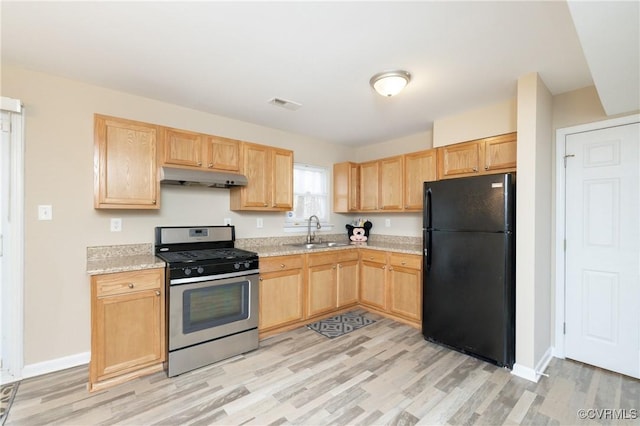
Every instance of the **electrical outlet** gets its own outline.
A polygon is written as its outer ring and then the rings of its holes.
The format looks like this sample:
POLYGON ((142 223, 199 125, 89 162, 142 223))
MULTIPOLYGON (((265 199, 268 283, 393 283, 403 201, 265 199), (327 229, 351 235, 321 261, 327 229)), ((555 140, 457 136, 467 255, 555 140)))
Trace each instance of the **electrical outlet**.
POLYGON ((391 227, 391 220, 387 218, 386 220, 385 218, 385 227, 391 227))
POLYGON ((231 225, 231 218, 224 218, 224 225, 231 225))
POLYGON ((261 218, 257 218, 256 225, 257 228, 263 228, 263 219, 261 218))
POLYGON ((50 205, 39 205, 38 208, 38 220, 45 220, 49 221, 52 220, 52 206, 50 205))
POLYGON ((121 232, 122 230, 122 219, 120 218, 112 218, 110 222, 110 228, 111 232, 121 232))

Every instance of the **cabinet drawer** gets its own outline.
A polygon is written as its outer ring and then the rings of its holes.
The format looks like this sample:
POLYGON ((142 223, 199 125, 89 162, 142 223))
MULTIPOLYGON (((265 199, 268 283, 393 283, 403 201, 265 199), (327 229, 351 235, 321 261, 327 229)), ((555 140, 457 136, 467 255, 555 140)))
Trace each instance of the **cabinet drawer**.
POLYGON ((422 257, 420 256, 407 254, 395 253, 390 253, 390 264, 393 266, 398 266, 410 268, 415 269, 421 269, 422 261, 422 257))
POLYGON ((340 250, 329 252, 313 253, 308 255, 308 266, 310 267, 318 265, 333 264, 350 261, 358 259, 358 255, 357 250, 349 249, 347 250, 340 250))
POLYGON ((382 251, 372 250, 362 250, 361 253, 361 260, 365 261, 369 261, 379 263, 386 263, 386 252, 382 251))
POLYGON ((303 268, 304 262, 304 255, 292 255, 290 256, 278 256, 274 257, 262 258, 259 261, 260 266, 259 267, 260 273, 266 273, 278 271, 303 268))
POLYGON ((157 268, 153 269, 100 275, 93 276, 93 281, 96 285, 96 293, 97 297, 101 297, 136 292, 144 290, 161 289, 164 282, 164 269, 157 268))

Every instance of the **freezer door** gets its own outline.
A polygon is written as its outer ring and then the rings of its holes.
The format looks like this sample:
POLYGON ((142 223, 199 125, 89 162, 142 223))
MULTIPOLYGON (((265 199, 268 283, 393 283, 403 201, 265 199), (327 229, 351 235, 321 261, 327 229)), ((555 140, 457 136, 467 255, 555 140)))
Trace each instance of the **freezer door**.
POLYGON ((426 267, 427 259, 425 258, 423 298, 423 335, 428 339, 480 357, 503 366, 512 367, 515 353, 515 328, 514 323, 515 305, 513 271, 510 256, 512 242, 510 234, 464 232, 447 232, 433 231, 431 235, 430 267, 426 267))
POLYGON ((440 230, 459 230, 497 232, 508 230, 513 230, 515 199, 514 174, 498 174, 429 182, 425 182, 424 211, 424 227, 440 230))

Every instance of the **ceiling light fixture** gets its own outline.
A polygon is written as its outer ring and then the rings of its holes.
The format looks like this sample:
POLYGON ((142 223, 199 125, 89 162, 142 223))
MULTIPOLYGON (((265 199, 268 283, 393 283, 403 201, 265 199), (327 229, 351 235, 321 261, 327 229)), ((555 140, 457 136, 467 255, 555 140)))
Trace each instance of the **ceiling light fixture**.
POLYGON ((370 84, 380 95, 388 97, 396 95, 408 84, 411 79, 411 76, 409 72, 402 70, 394 70, 392 71, 387 71, 376 74, 370 80, 370 84))

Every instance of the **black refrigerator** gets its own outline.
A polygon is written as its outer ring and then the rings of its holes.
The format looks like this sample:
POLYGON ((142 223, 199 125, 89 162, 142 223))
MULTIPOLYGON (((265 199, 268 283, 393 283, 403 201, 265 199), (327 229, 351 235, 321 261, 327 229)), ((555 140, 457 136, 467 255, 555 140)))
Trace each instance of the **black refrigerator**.
POLYGON ((423 262, 423 304, 422 331, 425 339, 454 349, 503 367, 512 368, 515 360, 515 174, 510 173, 443 180, 424 183, 423 262))

